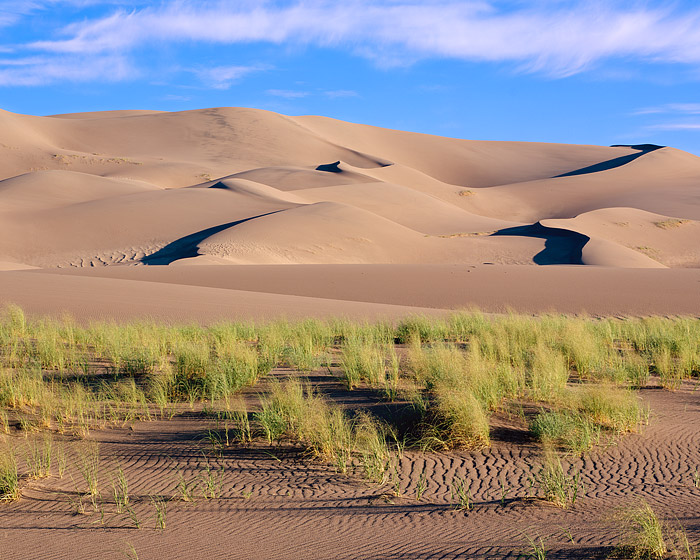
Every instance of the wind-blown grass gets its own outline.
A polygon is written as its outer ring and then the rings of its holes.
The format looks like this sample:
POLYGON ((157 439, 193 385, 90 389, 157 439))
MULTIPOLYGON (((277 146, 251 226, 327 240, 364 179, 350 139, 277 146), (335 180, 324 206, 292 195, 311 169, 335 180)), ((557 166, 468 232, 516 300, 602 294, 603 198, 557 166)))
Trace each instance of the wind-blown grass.
POLYGON ((20 494, 19 476, 16 458, 11 448, 5 444, 0 447, 0 503, 15 500, 19 498, 20 494))
POLYGON ((388 453, 384 435, 378 423, 369 416, 362 414, 353 420, 346 415, 344 411, 299 382, 293 380, 285 382, 273 384, 268 395, 262 397, 262 410, 255 415, 255 422, 270 443, 286 440, 303 446, 310 454, 331 464, 340 472, 345 472, 352 466, 354 458, 362 466, 367 477, 374 480, 382 479, 388 467, 388 453))
MULTIPOLYGON (((634 431, 644 424, 648 414, 632 390, 652 382, 674 391, 689 378, 700 375, 700 321, 696 319, 596 319, 550 315, 530 317, 515 314, 489 318, 477 312, 458 312, 445 319, 410 317, 396 323, 353 323, 345 320, 277 322, 267 324, 223 323, 211 326, 167 326, 146 322, 128 324, 98 323, 86 327, 69 320, 28 319, 20 308, 9 306, 0 317, 0 432, 47 429, 86 436, 91 429, 173 414, 178 402, 188 402, 192 408, 230 400, 246 387, 254 385, 274 368, 289 368, 304 373, 320 370, 342 375, 348 389, 361 385, 376 390, 379 396, 395 402, 411 401, 416 421, 401 436, 427 448, 482 447, 490 442, 490 415, 527 402, 539 404, 539 412, 529 413, 529 425, 539 439, 578 453, 591 449, 601 437, 634 431)), ((331 457, 340 465, 348 462, 350 443, 333 452, 325 434, 333 421, 338 439, 348 438, 344 422, 352 420, 352 414, 325 411, 314 421, 301 419, 273 389, 256 412, 228 419, 246 442, 257 433, 274 443, 287 439, 303 441, 315 455, 331 457)), ((305 386, 299 398, 298 389, 286 388, 307 412, 330 406, 305 386)))

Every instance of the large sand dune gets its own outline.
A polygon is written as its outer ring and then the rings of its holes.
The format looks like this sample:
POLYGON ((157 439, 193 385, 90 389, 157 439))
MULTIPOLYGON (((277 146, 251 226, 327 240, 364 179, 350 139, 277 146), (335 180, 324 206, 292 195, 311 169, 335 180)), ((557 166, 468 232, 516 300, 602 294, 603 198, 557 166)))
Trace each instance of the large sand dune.
MULTIPOLYGON (((144 281, 177 284, 174 271, 205 264, 190 287, 226 289, 227 312, 249 314, 243 300, 261 292, 316 298, 319 311, 356 314, 360 302, 440 309, 479 306, 493 310, 506 309, 586 311, 593 313, 700 313, 700 158, 678 150, 651 146, 612 147, 462 140, 376 128, 319 117, 290 117, 254 109, 220 108, 184 112, 122 111, 38 117, 0 111, 0 269, 53 272, 66 268, 80 276, 96 266, 104 271, 76 289, 86 301, 104 302, 105 315, 114 314, 107 277, 139 280, 132 284, 133 301, 144 301, 144 281), (251 265, 291 265, 304 293, 283 287, 290 276, 280 268, 266 269, 280 279, 271 290, 268 276, 260 276, 260 289, 239 279, 250 278, 251 265), (330 307, 317 299, 345 300, 345 304, 330 307), (145 266, 172 272, 141 274, 145 266), (640 270, 663 268, 652 276, 640 270), (332 277, 333 292, 324 285, 332 277), (661 299, 646 297, 653 290, 661 299)), ((52 282, 66 282, 53 273, 23 286, 14 275, 2 272, 0 282, 3 302, 32 300, 31 309, 57 311, 52 282)), ((164 306, 152 301, 142 313, 162 315, 164 306)), ((204 320, 206 314, 192 312, 188 317, 204 320)))

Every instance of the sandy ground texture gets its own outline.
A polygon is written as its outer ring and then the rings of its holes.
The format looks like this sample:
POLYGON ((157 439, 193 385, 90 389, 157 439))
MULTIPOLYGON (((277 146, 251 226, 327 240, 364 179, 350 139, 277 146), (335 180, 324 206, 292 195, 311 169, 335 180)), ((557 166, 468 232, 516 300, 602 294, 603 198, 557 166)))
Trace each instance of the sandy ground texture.
MULTIPOLYGON (((689 384, 673 394, 653 387, 640 392, 653 411, 649 425, 639 434, 629 436, 586 454, 585 459, 570 458, 565 462, 580 472, 584 493, 570 509, 561 509, 537 498, 530 481, 542 461, 541 450, 517 418, 504 416, 492 426, 493 445, 484 451, 447 454, 404 452, 388 484, 371 484, 357 476, 336 473, 331 467, 312 461, 290 447, 224 446, 214 449, 204 434, 223 426, 195 411, 169 420, 130 424, 121 429, 93 433, 89 439, 99 442, 101 490, 105 497, 101 515, 83 497, 85 512, 76 514, 78 495, 84 485, 70 452, 66 475, 28 483, 20 501, 0 507, 0 544, 4 560, 124 558, 155 558, 268 559, 496 559, 528 557, 527 538, 543 539, 550 558, 608 558, 620 540, 620 529, 614 518, 617 509, 644 499, 657 511, 676 519, 693 539, 700 531, 697 514, 700 491, 694 483, 693 468, 700 464, 700 411, 696 384, 689 384), (197 489, 195 501, 182 501, 176 488, 180 476, 189 481, 206 476, 207 471, 214 473, 219 488, 217 498, 205 499, 197 489), (142 527, 137 529, 130 515, 116 513, 109 486, 120 466, 128 479, 132 508, 142 527), (469 485, 475 507, 470 511, 456 511, 453 490, 462 479, 469 485), (168 499, 165 530, 156 529, 153 496, 168 499), (420 482, 425 482, 425 490, 417 500, 420 482)), ((363 391, 347 392, 320 376, 316 379, 338 401, 354 408, 387 406, 363 391)))
MULTIPOLYGON (((81 321, 148 317, 172 323, 343 316, 359 319, 396 318, 414 313, 441 316, 455 309, 475 307, 488 311, 588 313, 592 315, 700 315, 700 158, 671 148, 652 146, 613 147, 460 140, 377 128, 313 116, 294 117, 244 108, 216 108, 184 112, 124 111, 38 117, 0 111, 0 304, 18 303, 31 315, 71 315, 81 321)), ((129 517, 106 508, 105 515, 78 512, 80 476, 72 466, 65 476, 29 482, 20 501, 0 506, 0 560, 83 558, 362 559, 515 558, 528 550, 526 537, 544 539, 550 558, 594 558, 609 555, 619 536, 608 514, 639 497, 678 520, 694 538, 700 533, 697 515, 700 491, 693 483, 693 469, 700 467, 700 413, 697 386, 689 383, 674 394, 650 387, 640 392, 654 412, 648 428, 571 462, 580 470, 587 496, 565 511, 529 498, 531 476, 542 452, 515 416, 492 421, 492 446, 485 451, 447 454, 406 452, 396 467, 396 490, 338 473, 288 447, 228 446, 216 455, 204 435, 215 426, 198 408, 169 420, 133 424, 89 436, 100 443, 103 493, 110 495, 110 478, 121 465, 128 479, 140 530, 129 517), (168 502, 166 530, 154 530, 152 497, 173 497, 179 473, 188 480, 207 474, 221 475, 218 498, 168 502), (469 482, 475 506, 469 513, 455 511, 452 490, 460 478, 469 482), (423 497, 415 499, 422 479, 427 484, 423 497), (509 489, 503 504, 500 499, 502 483, 509 489)), ((320 374, 336 402, 378 408, 383 406, 371 393, 347 393, 320 374)))
POLYGON ((241 318, 304 315, 395 316, 412 311, 393 307, 447 309, 476 306, 489 310, 558 311, 598 314, 698 314, 700 310, 700 158, 671 148, 644 145, 613 147, 460 140, 384 129, 313 116, 293 117, 245 108, 216 108, 183 112, 122 111, 38 117, 0 111, 0 299, 17 303, 36 313, 68 311, 80 318, 153 316, 171 320, 216 320, 224 316, 241 318), (67 269, 85 281, 54 275, 67 269), (159 293, 145 282, 166 284, 159 293), (40 278, 30 275, 36 269, 51 273, 40 278))

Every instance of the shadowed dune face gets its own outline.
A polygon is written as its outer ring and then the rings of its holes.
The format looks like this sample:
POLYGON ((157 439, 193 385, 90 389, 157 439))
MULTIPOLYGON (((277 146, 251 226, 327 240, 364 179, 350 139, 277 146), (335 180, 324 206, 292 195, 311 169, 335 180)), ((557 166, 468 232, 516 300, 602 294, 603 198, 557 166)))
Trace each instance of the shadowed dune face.
POLYGON ((610 147, 460 140, 377 128, 318 117, 290 117, 254 109, 218 108, 184 112, 122 111, 37 117, 0 112, 0 261, 2 269, 152 265, 373 265, 538 266, 569 265, 620 268, 700 268, 700 158, 674 149, 647 145, 610 147))

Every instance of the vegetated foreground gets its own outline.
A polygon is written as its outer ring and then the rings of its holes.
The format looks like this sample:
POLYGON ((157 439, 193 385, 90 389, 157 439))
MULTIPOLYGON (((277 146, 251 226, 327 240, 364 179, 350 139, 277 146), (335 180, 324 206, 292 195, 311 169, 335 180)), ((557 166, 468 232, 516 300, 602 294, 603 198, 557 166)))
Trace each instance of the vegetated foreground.
POLYGON ((20 308, 9 307, 0 322, 0 548, 3 558, 495 558, 696 557, 700 528, 700 319, 659 319, 597 320, 559 316, 488 318, 478 313, 457 313, 445 319, 415 317, 396 323, 356 323, 340 320, 168 327, 152 323, 79 326, 70 320, 28 320, 20 308))

